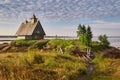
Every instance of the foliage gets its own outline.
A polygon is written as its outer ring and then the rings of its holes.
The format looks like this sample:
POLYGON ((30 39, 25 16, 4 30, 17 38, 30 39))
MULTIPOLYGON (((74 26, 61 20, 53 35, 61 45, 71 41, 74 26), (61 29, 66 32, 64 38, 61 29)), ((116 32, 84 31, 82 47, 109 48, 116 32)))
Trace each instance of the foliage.
POLYGON ((62 44, 63 40, 54 39, 56 40, 50 40, 47 45, 50 46, 51 49, 55 49, 59 47, 57 46, 61 46, 61 42, 62 44))
POLYGON ((81 26, 83 25, 79 25, 78 28, 77 35, 79 38, 81 42, 82 43, 87 46, 91 46, 90 45, 92 38, 92 32, 90 27, 89 25, 86 29, 85 25, 81 26))
POLYGON ((75 49, 76 48, 75 45, 70 45, 66 47, 65 50, 67 52, 72 53, 75 49))
POLYGON ((40 49, 44 47, 44 45, 45 47, 48 42, 48 40, 26 40, 20 39, 22 40, 16 40, 11 42, 10 45, 15 46, 22 46, 31 47, 35 47, 40 49))
POLYGON ((104 50, 104 47, 98 42, 92 42, 91 45, 92 51, 96 52, 104 50))
POLYGON ((10 44, 12 45, 21 46, 30 46, 34 44, 35 43, 37 42, 34 40, 27 40, 19 39, 21 40, 16 40, 11 42, 10 44))
POLYGON ((77 36, 79 37, 84 34, 86 33, 86 29, 84 25, 82 27, 81 23, 78 27, 77 36))
POLYGON ((16 40, 11 42, 10 44, 12 48, 7 52, 18 52, 23 51, 23 52, 33 49, 43 49, 43 48, 47 50, 58 51, 62 50, 62 51, 66 53, 70 53, 74 51, 75 49, 76 51, 76 47, 78 47, 80 51, 85 51, 86 50, 86 46, 78 40, 68 40, 57 39, 53 40, 16 40))
POLYGON ((80 53, 81 51, 79 47, 74 45, 70 45, 66 47, 65 50, 67 53, 74 54, 74 55, 80 53))
MULTIPOLYGON (((83 52, 86 51, 87 46, 85 45, 88 45, 88 41, 89 43, 88 39, 85 38, 87 38, 87 34, 85 34, 81 36, 80 40, 63 40, 59 39, 51 40, 17 40, 13 41, 9 44, 15 48, 13 48, 9 51, 14 52, 18 51, 16 52, 18 52, 24 49, 28 50, 33 49, 37 49, 35 48, 40 49, 42 49, 46 47, 47 50, 60 51, 61 48, 63 51, 63 52, 68 53, 70 53, 74 51, 74 49, 75 51, 77 46, 81 52, 82 50, 83 52), (16 47, 17 45, 17 49, 16 47)), ((102 50, 104 50, 105 47, 98 42, 90 42, 90 46, 92 51, 97 51, 95 52, 102 50)))
POLYGON ((80 42, 84 45, 88 46, 89 43, 88 36, 87 34, 84 34, 80 36, 80 42))
POLYGON ((46 46, 49 41, 48 40, 44 40, 42 41, 38 41, 31 46, 41 49, 46 46))
POLYGON ((70 53, 74 51, 75 49, 76 51, 76 46, 77 48, 78 46, 79 50, 84 51, 86 47, 87 46, 83 46, 85 45, 81 44, 79 40, 62 40, 58 39, 60 40, 56 39, 55 40, 51 40, 47 43, 47 47, 48 46, 53 50, 57 50, 55 51, 60 50, 60 48, 66 53, 70 53))
POLYGON ((109 47, 109 42, 106 35, 100 35, 99 38, 101 44, 106 47, 109 47))
MULTIPOLYGON (((89 25, 86 31, 87 36, 88 34, 88 40, 91 41, 93 36, 92 34, 91 27, 89 25)), ((89 41, 89 43, 90 43, 90 42, 89 41)))

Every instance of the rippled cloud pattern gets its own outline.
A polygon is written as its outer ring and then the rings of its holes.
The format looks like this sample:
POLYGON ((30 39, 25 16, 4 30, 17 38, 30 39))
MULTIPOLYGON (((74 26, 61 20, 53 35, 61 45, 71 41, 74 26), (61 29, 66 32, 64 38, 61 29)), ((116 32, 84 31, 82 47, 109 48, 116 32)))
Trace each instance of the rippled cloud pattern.
POLYGON ((120 14, 120 0, 0 0, 0 19, 2 19, 2 20, 10 18, 13 19, 27 18, 29 17, 34 13, 40 18, 46 21, 66 21, 66 20, 70 21, 84 19, 96 19, 100 18, 109 17, 119 16, 120 14))

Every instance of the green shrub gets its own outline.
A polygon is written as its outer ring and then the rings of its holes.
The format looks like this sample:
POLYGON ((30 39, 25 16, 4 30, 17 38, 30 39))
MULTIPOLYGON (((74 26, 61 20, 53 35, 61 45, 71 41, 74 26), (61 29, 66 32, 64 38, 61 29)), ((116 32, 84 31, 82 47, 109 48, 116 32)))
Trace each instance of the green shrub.
POLYGON ((38 41, 32 45, 34 46, 32 47, 36 47, 40 49, 44 48, 48 42, 48 40, 44 40, 46 41, 38 41))
POLYGON ((65 50, 66 52, 71 53, 76 49, 76 46, 74 45, 70 45, 66 47, 65 50))
POLYGON ((81 42, 78 40, 50 40, 47 45, 49 45, 51 49, 55 50, 59 50, 60 48, 64 51, 69 53, 73 51, 75 51, 73 50, 77 47, 75 46, 79 47, 82 51, 85 51, 86 46, 85 46, 79 43, 81 42))
POLYGON ((100 35, 99 38, 101 45, 102 45, 106 48, 107 47, 109 47, 110 43, 109 44, 108 37, 105 35, 100 35))
POLYGON ((34 40, 24 40, 20 39, 22 40, 17 40, 13 41, 10 43, 11 45, 20 46, 31 46, 38 41, 34 40))
POLYGON ((45 46, 46 46, 46 45, 48 42, 48 40, 40 40, 42 41, 38 40, 40 41, 36 40, 14 40, 16 41, 12 41, 10 44, 14 46, 20 46, 33 47, 41 49, 45 46))
POLYGON ((49 45, 51 49, 55 49, 59 47, 61 47, 61 42, 62 44, 63 40, 56 39, 58 40, 50 40, 47 45, 49 45))
POLYGON ((91 47, 94 52, 95 50, 95 52, 104 50, 104 46, 100 45, 100 43, 98 42, 92 42, 92 43, 91 47))

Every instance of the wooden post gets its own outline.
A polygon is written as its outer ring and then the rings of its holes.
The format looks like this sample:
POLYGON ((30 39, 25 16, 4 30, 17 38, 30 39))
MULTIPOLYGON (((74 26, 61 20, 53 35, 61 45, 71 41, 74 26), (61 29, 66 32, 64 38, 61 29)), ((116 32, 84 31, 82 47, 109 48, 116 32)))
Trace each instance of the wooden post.
POLYGON ((64 53, 62 49, 63 48, 60 48, 60 52, 63 54, 64 53))

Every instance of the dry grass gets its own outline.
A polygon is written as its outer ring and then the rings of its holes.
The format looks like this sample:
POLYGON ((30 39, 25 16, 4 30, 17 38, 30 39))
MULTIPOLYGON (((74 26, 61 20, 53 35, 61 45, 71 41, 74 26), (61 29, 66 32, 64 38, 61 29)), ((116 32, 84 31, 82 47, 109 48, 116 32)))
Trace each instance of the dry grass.
POLYGON ((86 73, 86 65, 84 61, 80 60, 73 56, 71 56, 68 54, 61 54, 54 52, 40 52, 37 50, 32 50, 34 51, 29 51, 25 53, 12 53, 0 54, 0 80, 77 80, 81 74, 86 73))
POLYGON ((100 61, 100 62, 96 64, 96 70, 94 76, 93 75, 91 80, 120 80, 120 59, 108 58, 104 58, 104 59, 100 61))

